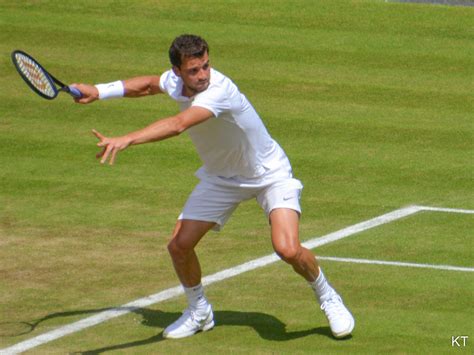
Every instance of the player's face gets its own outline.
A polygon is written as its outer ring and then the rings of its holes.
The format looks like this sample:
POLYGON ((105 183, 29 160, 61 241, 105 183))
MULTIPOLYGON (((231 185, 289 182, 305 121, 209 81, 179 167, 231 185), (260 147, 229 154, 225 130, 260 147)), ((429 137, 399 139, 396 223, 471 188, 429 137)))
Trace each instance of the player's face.
POLYGON ((202 57, 198 58, 194 57, 188 58, 184 58, 180 67, 174 67, 175 73, 182 78, 184 84, 183 93, 184 96, 193 96, 207 89, 209 85, 210 79, 210 70, 209 57, 207 52, 202 57))

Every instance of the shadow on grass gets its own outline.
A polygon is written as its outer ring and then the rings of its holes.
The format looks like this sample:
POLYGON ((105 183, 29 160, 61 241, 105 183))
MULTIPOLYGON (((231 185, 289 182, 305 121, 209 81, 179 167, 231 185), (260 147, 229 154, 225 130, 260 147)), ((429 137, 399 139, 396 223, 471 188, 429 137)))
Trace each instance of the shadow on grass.
MULTIPOLYGON (((216 328, 227 326, 241 326, 253 328, 263 339, 275 341, 287 341, 315 334, 323 335, 328 337, 332 337, 329 327, 320 327, 302 331, 290 332, 286 332, 286 324, 275 317, 264 313, 254 312, 224 311, 214 311, 214 319, 216 323, 216 328)), ((133 312, 143 317, 142 324, 151 327, 161 328, 163 329, 180 317, 182 313, 170 312, 164 312, 159 310, 139 309, 133 312)), ((100 354, 106 352, 126 349, 160 342, 164 340, 161 332, 154 336, 144 339, 110 346, 76 353, 87 355, 100 354)))
MULTIPOLYGON (((240 326, 253 328, 259 335, 263 339, 274 341, 287 341, 317 334, 332 338, 331 332, 328 326, 314 328, 301 331, 287 332, 285 323, 284 323, 274 316, 258 312, 222 311, 214 311, 214 317, 216 324, 216 328, 228 326, 240 326)), ((128 349, 136 347, 160 342, 164 339, 162 335, 162 330, 181 316, 181 313, 173 312, 164 312, 160 310, 154 310, 146 308, 134 308, 129 310, 142 317, 142 324, 149 327, 160 328, 160 333, 148 338, 105 347, 91 350, 76 352, 73 354, 98 354, 110 351, 128 349)), ((29 325, 29 333, 33 332, 41 323, 51 319, 98 313, 112 309, 98 309, 94 310, 86 310, 55 313, 29 323, 23 323, 29 325)), ((22 331, 22 336, 26 333, 22 331)))

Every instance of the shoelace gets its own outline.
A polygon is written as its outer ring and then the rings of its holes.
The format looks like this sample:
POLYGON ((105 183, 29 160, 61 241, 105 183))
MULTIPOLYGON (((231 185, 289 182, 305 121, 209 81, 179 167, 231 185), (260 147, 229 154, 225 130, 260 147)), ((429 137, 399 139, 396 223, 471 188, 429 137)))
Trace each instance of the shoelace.
POLYGON ((198 324, 203 322, 205 318, 198 318, 196 312, 188 308, 183 313, 183 315, 179 318, 182 318, 186 321, 184 322, 188 322, 191 320, 195 325, 196 323, 198 324))
POLYGON ((185 325, 183 324, 195 323, 195 315, 193 311, 188 309, 185 309, 180 317, 174 324, 178 324, 185 325))
POLYGON ((321 310, 323 310, 326 314, 329 319, 330 320, 335 319, 334 318, 345 314, 345 309, 340 305, 342 305, 342 301, 339 296, 334 296, 329 299, 323 302, 321 306, 321 310))

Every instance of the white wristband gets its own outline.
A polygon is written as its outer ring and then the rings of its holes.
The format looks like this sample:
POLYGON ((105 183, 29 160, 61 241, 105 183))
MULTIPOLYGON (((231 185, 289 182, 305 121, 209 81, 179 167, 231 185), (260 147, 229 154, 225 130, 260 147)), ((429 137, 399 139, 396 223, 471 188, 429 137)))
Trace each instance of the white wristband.
POLYGON ((98 84, 94 86, 98 89, 99 95, 99 99, 104 100, 102 99, 119 98, 124 96, 124 86, 122 81, 117 81, 113 82, 104 84, 98 84))

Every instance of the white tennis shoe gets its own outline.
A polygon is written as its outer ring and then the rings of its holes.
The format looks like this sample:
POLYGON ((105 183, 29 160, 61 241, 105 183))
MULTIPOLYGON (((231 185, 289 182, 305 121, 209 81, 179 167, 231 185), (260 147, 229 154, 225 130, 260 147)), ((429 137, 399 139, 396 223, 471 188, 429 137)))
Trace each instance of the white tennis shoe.
POLYGON ((329 322, 330 327, 333 334, 335 338, 342 338, 347 336, 351 334, 352 330, 354 329, 355 321, 352 315, 349 311, 345 306, 341 298, 338 294, 334 292, 330 297, 321 304, 321 309, 325 314, 329 322))
POLYGON ((207 311, 205 315, 203 316, 197 313, 196 311, 189 308, 184 311, 182 316, 177 320, 166 328, 163 333, 163 337, 166 338, 175 339, 187 337, 193 335, 198 332, 211 330, 214 326, 213 314, 212 310, 211 305, 208 305, 207 311))

